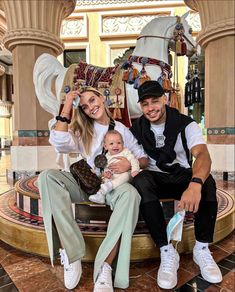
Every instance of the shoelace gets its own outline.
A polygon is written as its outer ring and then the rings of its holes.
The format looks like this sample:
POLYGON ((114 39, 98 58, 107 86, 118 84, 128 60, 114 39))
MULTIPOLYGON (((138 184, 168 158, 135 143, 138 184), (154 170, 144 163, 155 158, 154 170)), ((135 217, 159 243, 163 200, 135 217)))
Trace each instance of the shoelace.
POLYGON ((214 261, 212 256, 211 255, 210 251, 207 249, 202 249, 196 252, 199 252, 200 258, 202 262, 203 266, 208 266, 206 265, 212 266, 214 265, 214 261))
POLYGON ((109 277, 110 279, 110 271, 107 267, 103 266, 100 274, 98 280, 99 284, 103 285, 107 285, 109 286, 111 285, 110 281, 109 277))
POLYGON ((65 270, 68 271, 70 271, 72 268, 71 264, 69 264, 68 259, 63 250, 61 250, 60 253, 61 261, 61 265, 63 265, 65 270))
POLYGON ((164 272, 170 272, 174 266, 175 254, 172 252, 168 251, 164 251, 161 255, 161 267, 164 272))

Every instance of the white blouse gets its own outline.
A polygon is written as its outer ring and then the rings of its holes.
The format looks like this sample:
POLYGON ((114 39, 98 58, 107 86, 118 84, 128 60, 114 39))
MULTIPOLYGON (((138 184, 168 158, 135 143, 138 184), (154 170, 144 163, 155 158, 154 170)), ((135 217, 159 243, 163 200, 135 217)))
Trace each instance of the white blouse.
MULTIPOLYGON (((55 148, 57 152, 62 153, 75 153, 80 154, 86 159, 88 164, 94 169, 94 160, 97 155, 102 153, 103 145, 103 141, 104 137, 108 130, 109 125, 104 125, 94 122, 94 137, 93 135, 91 150, 89 156, 85 153, 83 144, 78 134, 74 135, 71 131, 67 132, 52 130, 50 132, 50 136, 49 141, 55 148)), ((121 123, 122 122, 115 121, 115 130, 119 131, 123 138, 124 142, 124 147, 129 149, 133 154, 136 158, 147 157, 141 145, 139 145, 137 141, 133 135, 128 128, 121 123)))

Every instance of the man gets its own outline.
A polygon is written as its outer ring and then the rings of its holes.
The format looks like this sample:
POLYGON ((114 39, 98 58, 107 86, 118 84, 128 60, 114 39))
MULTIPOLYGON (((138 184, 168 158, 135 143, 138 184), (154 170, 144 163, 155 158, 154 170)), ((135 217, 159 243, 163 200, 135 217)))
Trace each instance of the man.
POLYGON ((157 282, 160 287, 164 289, 173 289, 177 284, 177 271, 179 267, 179 255, 171 243, 167 242, 166 225, 162 208, 159 200, 165 198, 173 198, 180 201, 179 208, 188 211, 194 212, 195 224, 194 222, 196 242, 193 251, 193 258, 195 262, 199 266, 202 275, 205 280, 212 283, 217 283, 222 281, 222 275, 217 265, 211 255, 207 244, 213 241, 213 235, 217 212, 216 187, 215 182, 210 174, 211 160, 199 127, 196 122, 189 117, 181 114, 176 110, 167 106, 167 98, 164 94, 164 90, 158 82, 153 80, 144 82, 138 89, 139 100, 143 115, 133 123, 131 130, 149 157, 149 165, 148 170, 144 170, 134 178, 133 183, 142 197, 141 206, 140 205, 142 215, 147 225, 152 238, 157 246, 160 247, 160 252, 161 262, 157 277, 157 282), (194 156, 195 160, 191 169, 190 153, 194 156))

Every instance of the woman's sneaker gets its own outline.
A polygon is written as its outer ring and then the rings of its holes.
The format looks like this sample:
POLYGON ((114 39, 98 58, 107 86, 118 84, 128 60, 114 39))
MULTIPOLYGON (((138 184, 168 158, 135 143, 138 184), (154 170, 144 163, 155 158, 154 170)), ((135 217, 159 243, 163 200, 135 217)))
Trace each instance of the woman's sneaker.
POLYGON ((81 260, 80 259, 70 264, 69 265, 68 257, 65 250, 64 249, 60 249, 61 263, 64 267, 64 284, 67 289, 74 289, 78 284, 80 280, 82 272, 81 260))
POLYGON ((158 271, 157 280, 158 286, 164 289, 173 289, 177 284, 177 271, 179 267, 179 255, 177 251, 175 249, 172 244, 168 244, 170 245, 163 246, 160 250, 161 263, 158 271))
POLYGON ((97 279, 95 283, 94 290, 93 292, 113 292, 112 275, 112 269, 108 263, 104 262, 102 266, 101 267, 100 272, 97 279))
POLYGON ((218 266, 215 262, 208 247, 204 246, 206 247, 198 248, 194 248, 193 251, 193 259, 195 263, 199 266, 201 273, 202 277, 207 281, 211 283, 220 283, 222 280, 222 275, 220 270, 218 266))

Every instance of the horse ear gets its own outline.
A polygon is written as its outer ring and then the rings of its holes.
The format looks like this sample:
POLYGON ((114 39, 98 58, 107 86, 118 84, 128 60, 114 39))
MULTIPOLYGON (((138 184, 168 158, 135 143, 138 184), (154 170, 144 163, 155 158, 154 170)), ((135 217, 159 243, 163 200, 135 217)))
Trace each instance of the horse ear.
POLYGON ((190 13, 188 10, 186 13, 181 16, 181 18, 186 19, 190 13))

